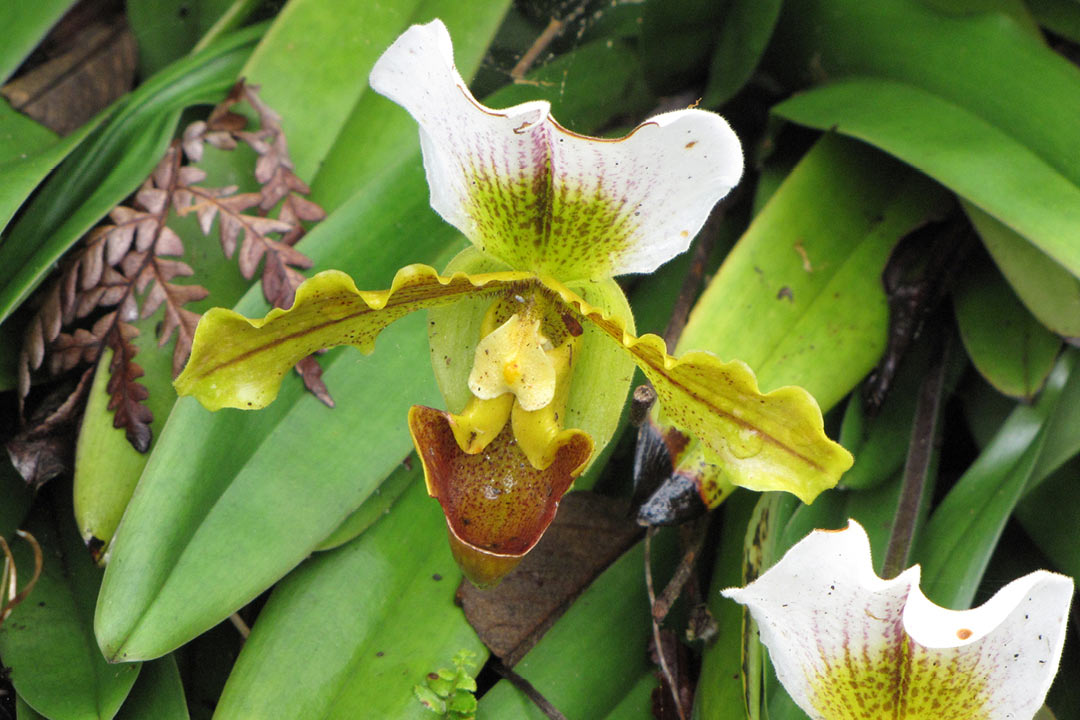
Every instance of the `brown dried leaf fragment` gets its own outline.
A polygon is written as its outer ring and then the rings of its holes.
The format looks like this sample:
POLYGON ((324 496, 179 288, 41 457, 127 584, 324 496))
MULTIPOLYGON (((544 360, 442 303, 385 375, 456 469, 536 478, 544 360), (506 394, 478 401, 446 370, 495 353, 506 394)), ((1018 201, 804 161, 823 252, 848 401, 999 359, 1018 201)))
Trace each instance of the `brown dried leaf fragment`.
POLYGON ((69 384, 56 388, 43 399, 18 434, 6 443, 6 448, 13 465, 26 482, 36 490, 49 480, 70 470, 74 457, 74 443, 77 424, 93 375, 93 367, 89 367, 81 376, 74 388, 69 384))
POLYGON ((627 518, 628 501, 587 492, 571 492, 563 498, 557 515, 545 535, 521 563, 494 588, 481 590, 464 580, 456 593, 467 619, 484 643, 509 666, 516 664, 539 640, 591 581, 641 537, 642 528, 627 518))
POLYGON ((143 403, 148 396, 148 390, 136 380, 144 375, 144 370, 133 360, 138 350, 130 340, 139 333, 134 327, 117 321, 103 340, 114 352, 109 366, 110 376, 106 389, 110 396, 108 408, 114 412, 114 427, 124 429, 127 439, 136 450, 144 453, 148 451, 152 437, 150 425, 153 419, 152 413, 143 403))
MULTIPOLYGON (((18 364, 20 418, 34 372, 44 369, 54 376, 84 364, 95 364, 106 346, 114 351, 107 388, 115 426, 124 429, 131 444, 142 452, 149 448, 151 413, 143 404, 148 392, 137 380, 144 372, 134 359, 138 350, 130 340, 138 333, 132 323, 161 311, 164 317, 158 328, 158 346, 175 339, 171 366, 175 377, 187 361, 199 315, 187 306, 207 297, 208 291, 199 284, 175 282, 194 273, 181 259, 185 251, 182 239, 168 224, 170 208, 180 215, 194 213, 204 235, 210 235, 216 219, 221 246, 227 259, 236 256, 242 276, 253 279, 262 263, 263 295, 276 306, 289 307, 311 261, 292 246, 304 235, 303 222, 319 221, 325 214, 318 205, 301 196, 310 190, 294 173, 279 117, 259 99, 255 90, 240 81, 205 122, 192 123, 171 147, 128 203, 110 210, 108 222, 92 230, 65 260, 55 281, 41 291, 39 309, 29 322, 18 364), (207 177, 202 169, 182 163, 185 156, 193 162, 202 158, 204 143, 229 151, 244 142, 259 155, 253 172, 262 187, 259 192, 239 193, 237 186, 209 187, 201 185, 207 177), (247 131, 248 118, 232 109, 239 101, 251 104, 261 121, 257 130, 247 131), (85 326, 87 318, 96 318, 91 328, 85 326), (269 215, 277 207, 277 218, 269 215)), ((296 366, 307 388, 328 406, 334 406, 314 355, 296 366)))

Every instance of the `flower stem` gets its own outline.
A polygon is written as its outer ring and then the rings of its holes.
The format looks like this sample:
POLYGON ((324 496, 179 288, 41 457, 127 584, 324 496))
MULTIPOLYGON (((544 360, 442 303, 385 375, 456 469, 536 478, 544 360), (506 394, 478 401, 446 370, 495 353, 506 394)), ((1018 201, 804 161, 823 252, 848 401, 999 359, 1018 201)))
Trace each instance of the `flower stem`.
POLYGON ((933 342, 938 351, 934 355, 935 360, 922 384, 916 407, 909 448, 905 464, 902 485, 881 575, 887 579, 897 576, 907 565, 916 526, 926 487, 926 480, 934 460, 939 432, 939 421, 946 374, 952 342, 950 334, 933 342))

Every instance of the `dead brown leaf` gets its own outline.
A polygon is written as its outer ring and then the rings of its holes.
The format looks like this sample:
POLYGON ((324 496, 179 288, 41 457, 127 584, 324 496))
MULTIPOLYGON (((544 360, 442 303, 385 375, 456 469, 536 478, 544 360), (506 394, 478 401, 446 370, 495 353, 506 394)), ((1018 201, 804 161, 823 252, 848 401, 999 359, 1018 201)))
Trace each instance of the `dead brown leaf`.
POLYGON ((481 590, 464 581, 456 593, 467 619, 485 644, 510 667, 516 664, 599 574, 640 538, 643 529, 627 517, 629 503, 624 499, 608 497, 589 492, 572 492, 564 497, 554 521, 540 541, 515 570, 493 589, 481 590))
POLYGON ((17 109, 58 133, 65 134, 79 127, 115 100, 131 89, 136 72, 137 50, 135 38, 120 20, 108 24, 96 23, 82 27, 63 53, 29 71, 0 88, 0 92, 17 109))

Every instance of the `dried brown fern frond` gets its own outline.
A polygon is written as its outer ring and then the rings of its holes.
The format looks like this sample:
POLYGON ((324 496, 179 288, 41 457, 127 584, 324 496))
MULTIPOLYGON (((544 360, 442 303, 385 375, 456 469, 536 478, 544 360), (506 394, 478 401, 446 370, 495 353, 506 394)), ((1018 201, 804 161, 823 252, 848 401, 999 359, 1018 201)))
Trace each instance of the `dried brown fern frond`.
MULTIPOLYGON (((56 278, 39 295, 41 305, 29 323, 19 361, 20 414, 35 370, 56 376, 83 364, 96 363, 106 347, 113 351, 107 388, 115 426, 123 429, 134 448, 145 452, 150 445, 152 412, 143 404, 149 393, 138 380, 144 373, 136 361, 135 322, 164 309, 158 332, 159 347, 173 340, 172 373, 177 374, 187 360, 199 315, 187 306, 208 296, 208 291, 198 283, 177 281, 194 275, 191 267, 181 260, 185 250, 181 237, 169 226, 171 208, 179 216, 194 214, 204 235, 211 234, 215 219, 224 256, 236 259, 243 278, 253 279, 262 263, 262 294, 274 305, 288 307, 311 261, 292 246, 305 234, 302 223, 320 220, 326 215, 319 206, 303 197, 310 189, 294 174, 279 116, 259 99, 256 90, 240 81, 206 121, 191 124, 168 151, 129 202, 110 211, 109 222, 93 229, 64 261, 56 278), (239 194, 237 186, 205 187, 206 172, 183 161, 199 162, 206 143, 225 151, 244 143, 258 156, 252 173, 261 191, 239 194), (258 129, 247 130, 247 118, 233 110, 239 102, 247 102, 259 117, 258 129)), ((307 387, 329 405, 333 403, 321 379, 321 369, 313 356, 296 366, 307 387)), ((81 383, 69 401, 80 403, 88 384, 81 383)))

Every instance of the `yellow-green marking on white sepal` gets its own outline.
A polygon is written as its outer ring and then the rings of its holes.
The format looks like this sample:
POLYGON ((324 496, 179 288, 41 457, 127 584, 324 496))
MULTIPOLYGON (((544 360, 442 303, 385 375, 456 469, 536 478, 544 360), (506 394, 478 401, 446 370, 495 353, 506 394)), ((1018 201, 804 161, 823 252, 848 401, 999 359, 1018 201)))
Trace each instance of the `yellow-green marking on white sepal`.
POLYGON ((474 98, 454 66, 451 41, 444 25, 437 20, 409 28, 381 57, 370 74, 371 87, 403 106, 418 121, 432 207, 483 251, 515 268, 552 276, 564 282, 649 272, 687 248, 717 201, 737 183, 744 167, 740 143, 726 122, 714 113, 693 109, 670 112, 647 119, 623 139, 607 140, 587 137, 565 129, 552 118, 547 101, 532 101, 499 111, 485 107, 474 98))
POLYGON ((1072 578, 1044 571, 1033 572, 1010 583, 979 608, 963 611, 947 610, 931 603, 919 589, 920 568, 916 565, 890 581, 874 574, 866 532, 851 520, 847 529, 839 531, 815 531, 798 543, 774 566, 747 587, 724 590, 723 595, 749 607, 781 681, 796 703, 815 720, 1030 720, 1041 706, 1058 667, 1073 588, 1072 578))

